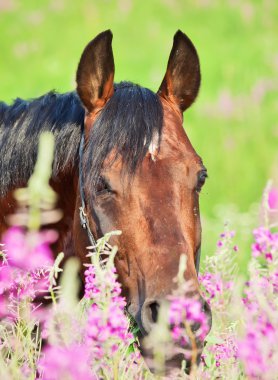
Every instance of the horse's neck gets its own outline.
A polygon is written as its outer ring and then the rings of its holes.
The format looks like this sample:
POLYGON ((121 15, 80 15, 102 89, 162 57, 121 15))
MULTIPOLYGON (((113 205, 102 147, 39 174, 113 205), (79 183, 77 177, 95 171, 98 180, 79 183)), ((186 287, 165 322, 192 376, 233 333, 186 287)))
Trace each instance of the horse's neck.
POLYGON ((40 134, 44 130, 53 131, 55 136, 55 154, 53 166, 53 174, 50 182, 58 196, 57 208, 62 209, 63 217, 59 224, 53 226, 63 237, 69 232, 72 226, 76 201, 76 179, 75 172, 79 172, 76 167, 78 160, 78 150, 81 128, 84 118, 84 111, 76 95, 72 93, 59 95, 59 94, 50 93, 32 101, 17 100, 10 106, 0 102, 0 220, 0 234, 8 228, 7 216, 13 213, 16 209, 16 204, 13 198, 13 191, 19 187, 25 187, 33 171, 36 160, 38 143, 40 134))
MULTIPOLYGON (((72 234, 73 223, 76 203, 76 180, 74 176, 68 176, 62 173, 60 177, 50 181, 50 184, 57 194, 57 203, 53 207, 63 212, 61 220, 51 226, 59 233, 59 239, 53 248, 56 253, 63 251, 70 251, 65 246, 66 237, 72 234)), ((0 242, 3 235, 9 227, 9 216, 14 214, 17 209, 17 204, 13 195, 15 189, 11 189, 4 197, 0 197, 0 242)), ((71 253, 66 252, 69 256, 71 253)), ((22 184, 23 187, 26 184, 22 184)), ((68 244, 69 248, 70 244, 68 244)))
POLYGON ((75 93, 61 94, 49 93, 41 97, 30 101, 18 99, 10 106, 0 102, 0 197, 4 197, 11 190, 20 186, 25 186, 33 171, 35 165, 40 134, 44 131, 50 131, 54 133, 55 137, 55 154, 53 166, 53 178, 57 179, 57 182, 61 182, 60 178, 71 177, 78 159, 78 148, 81 132, 81 128, 84 118, 84 111, 75 93))

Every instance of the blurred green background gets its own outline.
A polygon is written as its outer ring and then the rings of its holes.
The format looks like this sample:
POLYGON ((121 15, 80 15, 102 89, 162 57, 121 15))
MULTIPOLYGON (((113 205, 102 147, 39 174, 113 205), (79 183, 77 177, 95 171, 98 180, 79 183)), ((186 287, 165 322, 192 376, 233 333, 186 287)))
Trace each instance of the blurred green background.
POLYGON ((278 101, 278 0, 187 0, 155 0, 151 1, 133 0, 0 0, 0 99, 9 102, 18 96, 24 98, 36 97, 52 89, 62 92, 74 89, 75 70, 81 53, 86 44, 98 33, 109 28, 114 32, 113 46, 116 65, 116 81, 131 80, 156 91, 163 77, 172 43, 173 36, 177 29, 184 31, 193 41, 199 53, 202 72, 202 86, 197 102, 186 112, 184 126, 194 146, 208 168, 209 178, 201 196, 201 205, 203 224, 203 256, 214 253, 216 240, 225 222, 229 222, 232 229, 237 231, 236 242, 240 245, 239 262, 243 274, 250 254, 251 229, 259 222, 258 205, 268 178, 278 179, 278 121, 277 117, 278 101))

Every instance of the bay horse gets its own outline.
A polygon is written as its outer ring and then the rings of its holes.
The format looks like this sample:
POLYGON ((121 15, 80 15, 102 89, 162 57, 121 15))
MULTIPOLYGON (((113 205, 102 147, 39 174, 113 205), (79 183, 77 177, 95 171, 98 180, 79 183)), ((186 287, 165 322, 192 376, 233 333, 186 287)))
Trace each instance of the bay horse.
POLYGON ((187 265, 184 277, 192 282, 192 291, 187 297, 198 297, 204 306, 204 310, 210 317, 210 309, 201 296, 197 278, 199 254, 201 243, 201 229, 199 207, 199 194, 207 176, 207 170, 191 144, 183 127, 183 113, 196 99, 200 84, 200 66, 196 49, 188 37, 180 31, 175 34, 165 76, 157 93, 130 82, 114 83, 114 62, 112 48, 112 34, 109 30, 100 34, 89 43, 83 52, 78 66, 76 78, 77 86, 76 91, 64 94, 50 93, 29 101, 16 99, 12 105, 0 104, 0 235, 8 228, 6 217, 14 211, 15 203, 12 196, 14 189, 26 185, 36 162, 39 135, 44 131, 51 131, 55 137, 55 153, 51 183, 59 197, 59 207, 63 212, 63 219, 57 226, 60 235, 57 251, 63 250, 67 254, 76 254, 84 264, 87 260, 86 249, 92 239, 96 239, 113 230, 122 230, 122 235, 113 237, 112 244, 119 246, 115 262, 123 293, 127 301, 128 311, 136 320, 143 336, 148 335, 157 319, 159 305, 174 289, 181 254, 187 254, 187 265))

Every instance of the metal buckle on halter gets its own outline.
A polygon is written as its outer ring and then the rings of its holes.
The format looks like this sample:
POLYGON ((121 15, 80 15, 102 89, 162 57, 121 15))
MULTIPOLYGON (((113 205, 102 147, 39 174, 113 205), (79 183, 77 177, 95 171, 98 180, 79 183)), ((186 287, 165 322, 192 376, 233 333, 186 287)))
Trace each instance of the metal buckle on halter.
POLYGON ((83 229, 87 229, 87 216, 83 208, 84 207, 79 207, 79 212, 81 225, 83 229))

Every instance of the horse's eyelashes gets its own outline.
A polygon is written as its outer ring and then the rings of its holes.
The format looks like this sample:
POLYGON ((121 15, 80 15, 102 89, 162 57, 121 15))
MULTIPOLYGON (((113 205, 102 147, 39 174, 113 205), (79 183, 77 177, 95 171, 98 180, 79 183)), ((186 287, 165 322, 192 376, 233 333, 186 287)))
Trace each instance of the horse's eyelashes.
POLYGON ((202 188, 205 183, 205 182, 208 177, 207 171, 205 170, 203 170, 199 172, 198 175, 196 190, 199 193, 200 192, 202 188))
POLYGON ((96 195, 107 194, 107 193, 111 193, 113 192, 111 187, 107 180, 105 178, 101 177, 100 177, 97 184, 96 189, 96 195))

